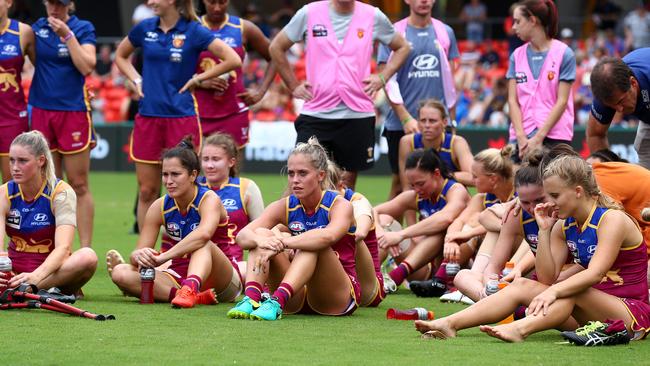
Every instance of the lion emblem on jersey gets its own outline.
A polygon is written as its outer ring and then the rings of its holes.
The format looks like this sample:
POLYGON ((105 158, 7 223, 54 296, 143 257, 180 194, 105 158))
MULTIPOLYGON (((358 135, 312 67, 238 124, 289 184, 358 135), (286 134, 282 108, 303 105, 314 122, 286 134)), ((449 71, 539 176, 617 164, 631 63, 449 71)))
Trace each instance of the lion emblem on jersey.
POLYGON ((214 59, 205 57, 207 58, 202 59, 199 65, 199 66, 202 71, 206 71, 216 66, 216 63, 214 59))
POLYGON ((17 252, 32 253, 48 253, 52 250, 50 248, 52 244, 52 239, 46 239, 36 242, 32 239, 30 239, 30 243, 28 243, 23 239, 19 237, 15 236, 10 239, 15 243, 17 252))
POLYGON ((2 85, 1 92, 7 92, 12 86, 14 89, 14 93, 19 93, 19 86, 16 79, 16 71, 12 69, 5 70, 4 68, 0 67, 0 85, 2 85))

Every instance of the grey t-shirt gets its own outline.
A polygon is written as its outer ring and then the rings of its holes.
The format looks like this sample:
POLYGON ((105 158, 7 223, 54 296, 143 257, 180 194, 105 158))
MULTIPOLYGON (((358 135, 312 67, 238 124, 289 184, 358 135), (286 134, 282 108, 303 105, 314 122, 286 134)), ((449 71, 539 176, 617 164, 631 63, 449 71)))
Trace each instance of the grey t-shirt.
MULTIPOLYGON (((283 30, 289 39, 294 43, 302 41, 306 41, 307 23, 307 5, 301 8, 284 28, 283 30)), ((376 7, 372 38, 385 45, 390 44, 396 34, 393 26, 389 19, 376 7)), ((314 112, 309 112, 303 111, 302 114, 325 119, 346 119, 365 118, 374 116, 374 113, 363 113, 350 110, 343 102, 331 110, 314 112)), ((341 44, 346 36, 353 14, 338 14, 330 5, 329 10, 329 16, 337 38, 341 44)), ((306 47, 308 53, 308 45, 306 47)))
MULTIPOLYGON (((436 36, 433 25, 426 28, 417 28, 407 24, 405 37, 411 46, 411 51, 406 61, 398 71, 396 77, 404 103, 405 108, 416 118, 420 100, 437 99, 445 103, 441 71, 440 53, 435 45, 436 36)), ((447 58, 451 60, 458 58, 459 53, 455 35, 452 28, 445 25, 450 42, 447 58)), ((387 116, 384 127, 390 131, 399 131, 403 128, 399 119, 391 108, 387 116)), ((386 63, 390 54, 390 49, 384 45, 379 48, 377 59, 378 63, 386 63)))
MULTIPOLYGON (((573 82, 576 77, 576 63, 574 51, 569 47, 567 47, 563 55, 560 70, 559 80, 569 82, 573 82)), ((533 51, 531 47, 527 47, 526 52, 528 62, 532 73, 535 80, 537 80, 549 50, 538 52, 533 51)), ((509 67, 505 77, 508 79, 515 79, 515 64, 514 53, 510 55, 509 62, 509 67)))
POLYGON ((625 17, 624 22, 625 27, 628 28, 632 35, 633 41, 633 47, 636 49, 650 46, 650 13, 646 12, 642 17, 637 11, 633 11, 625 17))

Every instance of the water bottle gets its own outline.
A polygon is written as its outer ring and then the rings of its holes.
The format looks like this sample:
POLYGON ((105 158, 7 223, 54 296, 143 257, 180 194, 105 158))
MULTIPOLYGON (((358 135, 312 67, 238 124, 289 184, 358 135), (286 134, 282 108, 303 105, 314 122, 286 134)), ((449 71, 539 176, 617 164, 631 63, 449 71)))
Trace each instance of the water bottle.
POLYGON ((504 277, 511 273, 513 271, 515 264, 514 262, 506 262, 505 265, 504 269, 502 271, 502 277, 504 277))
POLYGON ((154 291, 155 269, 150 267, 140 267, 141 288, 140 303, 143 304, 153 304, 154 302, 153 289, 154 291))
POLYGON ((485 290, 487 296, 488 295, 489 296, 498 292, 499 288, 499 276, 496 274, 491 274, 488 279, 485 290))
MULTIPOLYGON (((3 275, 3 278, 8 281, 13 277, 12 268, 12 262, 10 258, 5 254, 0 256, 0 271, 3 275)), ((0 292, 4 291, 5 286, 0 286, 0 292)))
POLYGON ((415 308, 406 310, 402 310, 391 308, 387 310, 386 315, 387 319, 404 320, 434 320, 434 311, 429 311, 423 308, 415 308))
POLYGON ((446 274, 451 280, 460 270, 460 264, 455 262, 448 262, 446 265, 446 274))

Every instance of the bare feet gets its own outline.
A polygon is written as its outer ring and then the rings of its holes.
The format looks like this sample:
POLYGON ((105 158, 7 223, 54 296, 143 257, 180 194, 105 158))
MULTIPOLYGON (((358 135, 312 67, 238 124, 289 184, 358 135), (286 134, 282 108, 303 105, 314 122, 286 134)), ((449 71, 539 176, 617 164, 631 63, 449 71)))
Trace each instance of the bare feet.
POLYGON ((423 334, 423 338, 432 338, 441 339, 452 338, 456 336, 456 330, 452 328, 446 318, 442 318, 431 321, 421 321, 419 320, 415 321, 415 326, 417 330, 423 334))
POLYGON ((479 329, 490 336, 500 339, 506 342, 523 342, 524 337, 517 329, 514 325, 510 324, 497 326, 481 325, 479 329))
POLYGON ((112 272, 113 268, 120 264, 124 264, 125 262, 123 258, 117 250, 111 249, 106 254, 106 259, 107 271, 109 272, 109 276, 112 272))

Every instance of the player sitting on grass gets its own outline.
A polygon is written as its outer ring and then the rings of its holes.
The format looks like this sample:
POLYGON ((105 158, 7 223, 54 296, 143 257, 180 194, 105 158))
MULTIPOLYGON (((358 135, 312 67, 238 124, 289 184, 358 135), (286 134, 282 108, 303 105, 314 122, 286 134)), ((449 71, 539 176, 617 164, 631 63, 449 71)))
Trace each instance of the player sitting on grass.
POLYGON ((378 205, 375 209, 382 227, 378 229, 379 244, 383 252, 382 260, 389 250, 399 265, 384 278, 387 290, 394 289, 410 276, 421 279, 428 278, 431 274, 429 263, 441 253, 447 228, 466 207, 470 197, 465 187, 453 179, 445 164, 433 149, 424 150, 420 149, 411 153, 405 161, 405 176, 412 189, 404 191, 390 201, 378 205), (420 218, 419 222, 403 229, 394 219, 403 216, 407 210, 418 211, 420 218), (400 252, 401 243, 407 239, 415 239, 416 243, 412 244, 404 253, 400 252))
POLYGON ((75 236, 76 216, 76 194, 68 184, 56 178, 54 171, 54 162, 48 145, 43 135, 35 130, 18 135, 10 145, 9 160, 12 179, 0 187, 0 220, 5 223, 0 234, 0 238, 4 244, 5 236, 9 238, 8 255, 12 262, 14 276, 8 281, 5 273, 0 272, 0 293, 6 288, 12 288, 24 283, 33 284, 40 288, 58 287, 64 294, 76 294, 94 274, 97 263, 97 256, 91 248, 82 248, 72 253, 72 244, 75 236))
POLYGON ((574 328, 578 325, 587 325, 573 332, 564 332, 567 338, 578 344, 615 344, 644 338, 650 328, 650 307, 648 303, 647 258, 643 237, 635 221, 620 210, 620 206, 600 191, 590 166, 579 157, 563 156, 552 161, 543 171, 544 189, 549 197, 549 202, 536 205, 534 212, 539 229, 536 262, 538 282, 521 277, 495 294, 456 314, 429 322, 416 320, 415 325, 418 331, 435 338, 454 337, 459 330, 500 321, 505 318, 521 305, 528 306, 527 317, 510 323, 496 326, 483 325, 479 328, 488 335, 510 342, 522 341, 531 334, 553 328, 574 328), (567 247, 584 270, 560 282, 554 284, 568 255, 567 247))
POLYGON ((177 146, 165 152, 162 157, 162 169, 163 183, 168 193, 154 202, 148 210, 138 241, 136 250, 131 253, 130 264, 119 264, 111 270, 112 281, 126 294, 139 297, 141 290, 141 283, 139 269, 144 267, 155 268, 171 260, 169 267, 163 270, 157 270, 154 285, 154 297, 156 301, 170 301, 173 306, 187 308, 199 304, 215 304, 219 301, 224 302, 233 301, 241 292, 241 279, 235 264, 230 261, 212 240, 229 241, 234 240, 228 233, 228 215, 218 196, 208 188, 197 185, 195 181, 200 171, 200 163, 190 140, 184 140, 177 146), (168 245, 163 245, 161 254, 153 249, 162 226, 170 240, 168 245))
POLYGON ((325 150, 313 136, 307 143, 299 143, 290 155, 287 163, 288 171, 289 196, 271 203, 258 218, 245 227, 237 237, 237 243, 245 249, 249 249, 247 279, 244 298, 226 314, 231 318, 248 318, 260 320, 277 320, 285 313, 303 313, 329 315, 348 315, 355 311, 360 299, 360 290, 355 268, 355 243, 352 205, 337 192, 326 189, 332 185, 326 182, 329 161, 325 150), (273 291, 272 296, 262 302, 262 291, 265 284, 273 291), (286 227, 290 234, 272 230, 278 225, 286 227))

